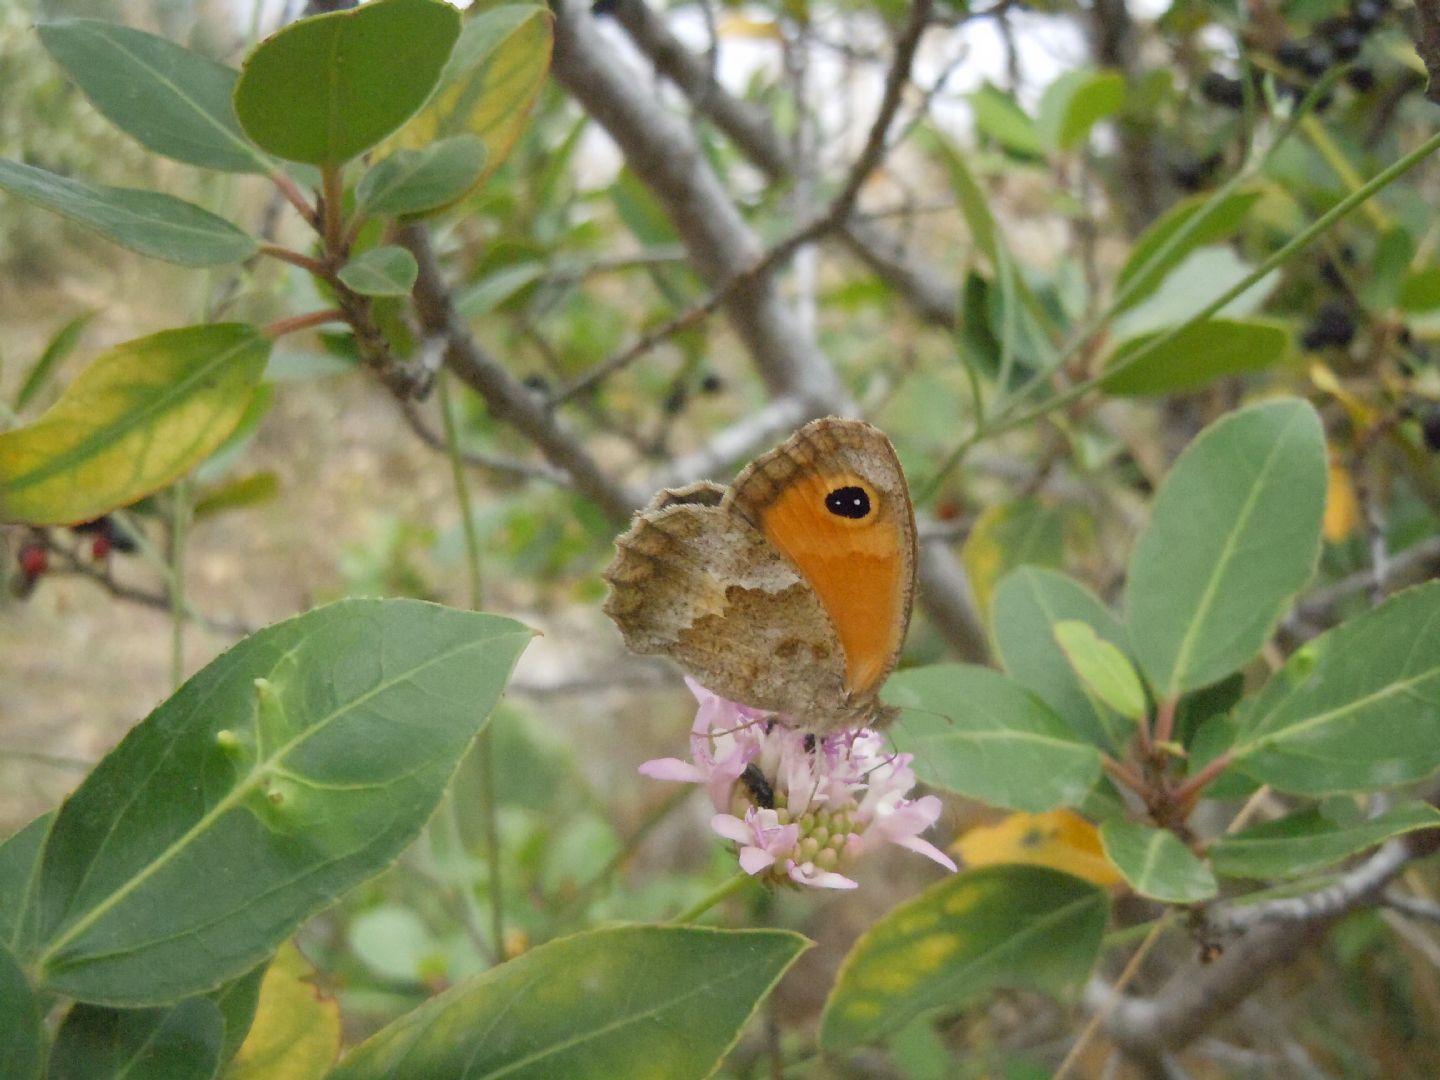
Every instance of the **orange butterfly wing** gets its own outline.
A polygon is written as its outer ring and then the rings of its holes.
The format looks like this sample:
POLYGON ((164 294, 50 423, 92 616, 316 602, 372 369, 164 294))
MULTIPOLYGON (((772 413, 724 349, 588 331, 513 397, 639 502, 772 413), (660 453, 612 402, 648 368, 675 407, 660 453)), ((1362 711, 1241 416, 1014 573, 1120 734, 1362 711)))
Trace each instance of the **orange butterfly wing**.
POLYGON ((753 462, 736 480, 728 498, 798 570, 817 595, 839 636, 845 656, 846 689, 858 698, 873 694, 893 669, 907 631, 914 590, 916 544, 913 511, 901 467, 891 444, 878 429, 858 421, 826 419, 812 422, 777 449, 753 462))

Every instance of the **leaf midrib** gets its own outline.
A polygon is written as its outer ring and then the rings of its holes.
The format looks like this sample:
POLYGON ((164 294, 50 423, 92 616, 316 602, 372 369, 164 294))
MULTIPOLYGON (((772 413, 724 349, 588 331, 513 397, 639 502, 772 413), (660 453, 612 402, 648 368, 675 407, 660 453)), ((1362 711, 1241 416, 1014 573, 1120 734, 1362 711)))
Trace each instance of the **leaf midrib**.
POLYGON ((237 805, 267 777, 269 763, 284 760, 288 754, 318 732, 364 703, 439 663, 445 662, 466 651, 493 642, 496 636, 469 640, 443 653, 431 657, 359 695, 303 730, 262 761, 257 760, 247 776, 236 783, 230 791, 179 837, 140 870, 54 939, 36 960, 36 970, 43 970, 54 955, 90 927, 174 858, 219 818, 237 805))
POLYGON ((179 85, 118 41, 99 32, 95 28, 86 27, 82 32, 90 32, 103 44, 109 45, 129 59, 137 66, 152 76, 158 84, 175 94, 177 99, 190 108, 213 129, 221 134, 236 147, 243 151, 259 168, 259 172, 268 172, 272 164, 252 145, 221 123, 195 99, 181 89, 179 85))
POLYGON ((1238 538, 1246 529, 1268 475, 1296 420, 1303 416, 1297 411, 1278 433, 1252 484, 1233 529, 1228 532, 1220 555, 1213 565, 1213 569, 1192 619, 1180 643, 1171 671, 1166 690, 1167 697, 1178 697, 1199 629, 1205 621, 1233 555, 1238 538))

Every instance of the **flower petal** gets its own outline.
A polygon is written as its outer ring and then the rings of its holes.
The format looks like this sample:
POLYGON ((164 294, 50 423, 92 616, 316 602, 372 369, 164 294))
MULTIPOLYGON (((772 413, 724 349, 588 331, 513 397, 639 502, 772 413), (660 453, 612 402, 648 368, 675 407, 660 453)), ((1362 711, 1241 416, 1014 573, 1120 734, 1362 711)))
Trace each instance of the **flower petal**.
POLYGON ((713 831, 722 837, 743 844, 752 844, 756 838, 754 830, 739 818, 729 814, 717 814, 712 817, 710 824, 713 831))
POLYGON ((637 768, 641 774, 653 779, 682 782, 703 783, 707 778, 705 773, 695 765, 676 758, 662 758, 646 761, 637 768))
POLYGON ((746 846, 741 849, 739 857, 739 864, 742 870, 752 876, 774 864, 776 860, 775 855, 758 847, 746 846))
POLYGON ((917 837, 908 837, 893 841, 898 845, 909 849, 925 856, 954 872, 958 872, 958 865, 942 851, 929 842, 917 837))
POLYGON ((792 861, 787 865, 787 875, 796 883, 810 887, 838 889, 851 889, 858 888, 858 883, 838 873, 817 870, 811 862, 799 866, 792 861))

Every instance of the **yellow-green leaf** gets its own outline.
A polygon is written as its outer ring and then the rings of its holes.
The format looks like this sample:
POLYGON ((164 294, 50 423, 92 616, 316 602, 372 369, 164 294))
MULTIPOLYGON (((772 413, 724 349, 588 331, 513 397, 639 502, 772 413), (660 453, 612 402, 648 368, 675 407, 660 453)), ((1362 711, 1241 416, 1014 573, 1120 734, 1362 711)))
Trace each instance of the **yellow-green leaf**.
POLYGON ((225 1080, 316 1080, 325 1075, 333 1064, 340 1046, 341 1028, 338 1004, 314 984, 315 970, 291 942, 282 944, 262 981, 255 1016, 246 1039, 223 1076, 225 1080))
POLYGON ((99 356, 66 390, 54 405, 31 424, 0 434, 0 520, 43 525, 85 521, 135 501, 183 475, 222 442, 242 417, 263 371, 271 342, 247 324, 217 324, 167 331, 124 343, 99 356))
POLYGON ((468 20, 441 75, 439 85, 426 106, 386 143, 377 157, 394 150, 423 148, 441 139, 468 134, 482 137, 488 154, 471 190, 483 183, 507 157, 523 129, 548 72, 553 41, 553 20, 545 7, 531 4, 507 4, 492 8, 468 20))
POLYGON ((1056 640, 1068 661, 1085 686, 1106 705, 1132 720, 1137 720, 1145 714, 1147 706, 1143 685, 1129 660, 1118 647, 1100 637, 1089 624, 1079 620, 1068 620, 1057 623, 1054 628, 1056 640))

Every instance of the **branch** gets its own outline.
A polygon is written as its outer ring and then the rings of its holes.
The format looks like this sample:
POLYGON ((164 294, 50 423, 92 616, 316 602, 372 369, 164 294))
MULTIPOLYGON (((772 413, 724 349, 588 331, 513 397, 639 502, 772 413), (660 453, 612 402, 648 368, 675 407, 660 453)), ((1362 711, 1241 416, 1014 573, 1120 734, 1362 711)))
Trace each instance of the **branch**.
POLYGON ((625 524, 641 499, 602 471, 585 446, 570 432, 561 427, 536 396, 478 344, 454 308, 453 297, 441 275, 427 228, 419 224, 405 225, 398 238, 415 256, 419 270, 412 296, 417 316, 426 333, 444 342, 444 364, 484 399, 493 417, 513 426, 536 446, 550 464, 568 475, 576 490, 598 505, 615 522, 625 524))
MULTIPOLYGON (((635 43, 654 65, 656 70, 684 93, 698 113, 710 119, 762 173, 774 182, 792 178, 795 171, 789 149, 763 109, 730 94, 715 81, 710 65, 685 46, 643 0, 618 0, 613 13, 635 43)), ((840 234, 848 245, 869 268, 907 301, 926 322, 946 328, 955 327, 959 288, 936 268, 905 252, 901 244, 884 230, 856 216, 841 224, 840 234)))
POLYGON ((665 340, 701 322, 742 289, 755 284, 804 246, 839 227, 853 213, 861 187, 882 161, 887 149, 887 136, 901 102, 922 34, 927 26, 932 0, 913 0, 910 18, 897 40, 882 99, 862 150, 848 172, 842 187, 824 211, 765 251, 759 258, 724 278, 707 296, 603 362, 556 395, 552 404, 558 404, 591 390, 665 340))
MULTIPOLYGON (((1156 995, 1148 1000, 1126 995, 1114 1004, 1106 1025, 1111 1038, 1128 1054, 1143 1062, 1153 1062, 1188 1045, 1258 988, 1268 978, 1326 932, 1335 921, 1356 908, 1378 902, 1385 887, 1413 861, 1431 852, 1433 841, 1416 841, 1414 835, 1390 840, 1373 855, 1330 886, 1302 896, 1273 899, 1243 906, 1229 905, 1208 915, 1208 930, 1245 934, 1210 964, 1193 963, 1178 971, 1156 995)), ((1098 1010, 1111 1000, 1111 988, 1099 979, 1093 980, 1084 995, 1088 1006, 1098 1010)))

